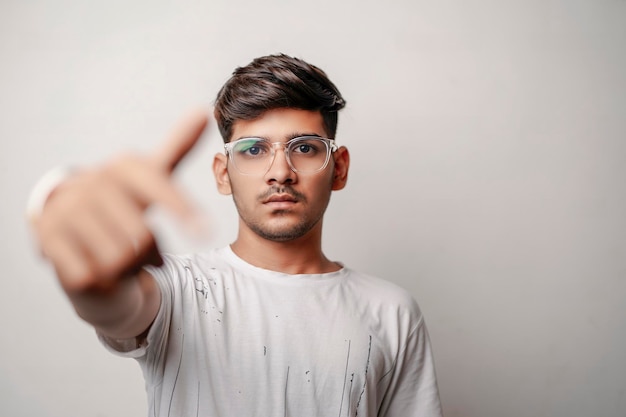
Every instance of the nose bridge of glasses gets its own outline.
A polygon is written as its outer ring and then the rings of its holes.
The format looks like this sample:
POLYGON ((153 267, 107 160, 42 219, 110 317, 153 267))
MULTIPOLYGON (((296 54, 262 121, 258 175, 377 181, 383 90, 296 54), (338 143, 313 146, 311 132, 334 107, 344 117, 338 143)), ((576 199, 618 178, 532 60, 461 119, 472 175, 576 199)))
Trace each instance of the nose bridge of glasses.
POLYGON ((271 146, 274 153, 276 153, 277 150, 280 149, 286 154, 287 154, 287 150, 288 148, 289 142, 285 141, 279 142, 281 141, 277 142, 270 142, 270 146, 271 146))
POLYGON ((272 150, 268 167, 268 171, 274 167, 276 163, 276 158, 277 150, 281 150, 283 154, 284 161, 288 166, 290 170, 294 171, 294 169, 289 158, 288 145, 289 142, 282 142, 269 142, 272 150))

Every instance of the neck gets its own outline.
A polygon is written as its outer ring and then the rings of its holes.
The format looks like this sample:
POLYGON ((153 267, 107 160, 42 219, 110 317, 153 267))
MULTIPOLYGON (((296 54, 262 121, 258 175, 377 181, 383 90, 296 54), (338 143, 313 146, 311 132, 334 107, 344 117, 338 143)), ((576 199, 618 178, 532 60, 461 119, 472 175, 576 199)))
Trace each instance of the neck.
POLYGON ((331 272, 341 269, 340 265, 327 259, 321 249, 321 222, 305 235, 293 240, 283 242, 268 240, 259 236, 246 227, 240 227, 237 239, 231 244, 231 248, 236 255, 250 264, 265 269, 290 274, 315 274, 331 272))

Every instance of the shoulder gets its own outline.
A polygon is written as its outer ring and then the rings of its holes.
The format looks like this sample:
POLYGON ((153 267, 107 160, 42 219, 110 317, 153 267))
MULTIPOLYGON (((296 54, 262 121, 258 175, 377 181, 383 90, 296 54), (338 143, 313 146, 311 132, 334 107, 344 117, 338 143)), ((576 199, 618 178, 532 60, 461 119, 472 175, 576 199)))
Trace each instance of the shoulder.
POLYGON ((223 248, 216 249, 211 249, 203 252, 183 254, 171 253, 162 253, 163 264, 162 266, 154 269, 162 269, 166 272, 173 272, 193 268, 223 268, 228 264, 225 258, 223 248))
POLYGON ((347 286, 352 294, 353 294, 362 302, 366 303, 368 307, 381 313, 391 313, 400 317, 405 316, 415 324, 422 319, 422 314, 418 304, 414 297, 409 291, 397 284, 388 280, 372 275, 348 269, 348 273, 346 279, 347 286))
POLYGON ((145 268, 158 282, 180 283, 185 282, 188 278, 193 279, 208 274, 212 271, 219 271, 223 272, 229 270, 231 266, 225 258, 223 249, 212 249, 205 252, 185 254, 162 253, 163 264, 158 267, 149 266, 145 268))
POLYGON ((415 300, 409 291, 397 284, 388 280, 372 275, 350 269, 348 269, 347 280, 356 290, 370 295, 375 298, 405 305, 411 305, 415 304, 415 300))

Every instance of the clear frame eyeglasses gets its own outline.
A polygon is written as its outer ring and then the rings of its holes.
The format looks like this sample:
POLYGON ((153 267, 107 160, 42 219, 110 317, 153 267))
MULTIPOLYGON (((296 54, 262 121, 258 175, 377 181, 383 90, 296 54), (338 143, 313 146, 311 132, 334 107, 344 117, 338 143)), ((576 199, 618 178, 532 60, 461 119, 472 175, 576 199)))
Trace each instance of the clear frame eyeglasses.
POLYGON ((266 139, 254 137, 242 138, 224 145, 226 152, 229 156, 231 162, 240 173, 246 175, 263 175, 268 172, 275 158, 277 147, 283 149, 289 166, 296 173, 312 174, 323 170, 328 164, 331 153, 337 150, 334 140, 315 136, 299 136, 284 142, 271 142, 266 139))

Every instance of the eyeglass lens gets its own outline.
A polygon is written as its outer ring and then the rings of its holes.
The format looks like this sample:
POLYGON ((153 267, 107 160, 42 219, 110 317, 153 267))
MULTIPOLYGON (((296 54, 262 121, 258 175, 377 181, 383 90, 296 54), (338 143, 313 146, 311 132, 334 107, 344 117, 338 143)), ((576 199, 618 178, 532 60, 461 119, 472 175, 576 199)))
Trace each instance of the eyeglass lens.
MULTIPOLYGON (((303 173, 310 173, 319 171, 326 165, 329 155, 329 146, 324 140, 315 138, 304 138, 289 141, 285 151, 288 162, 295 171, 303 173)), ((265 173, 273 161, 274 149, 271 142, 263 139, 254 138, 238 140, 233 147, 231 153, 236 168, 243 173, 248 174, 252 174, 265 173)))

